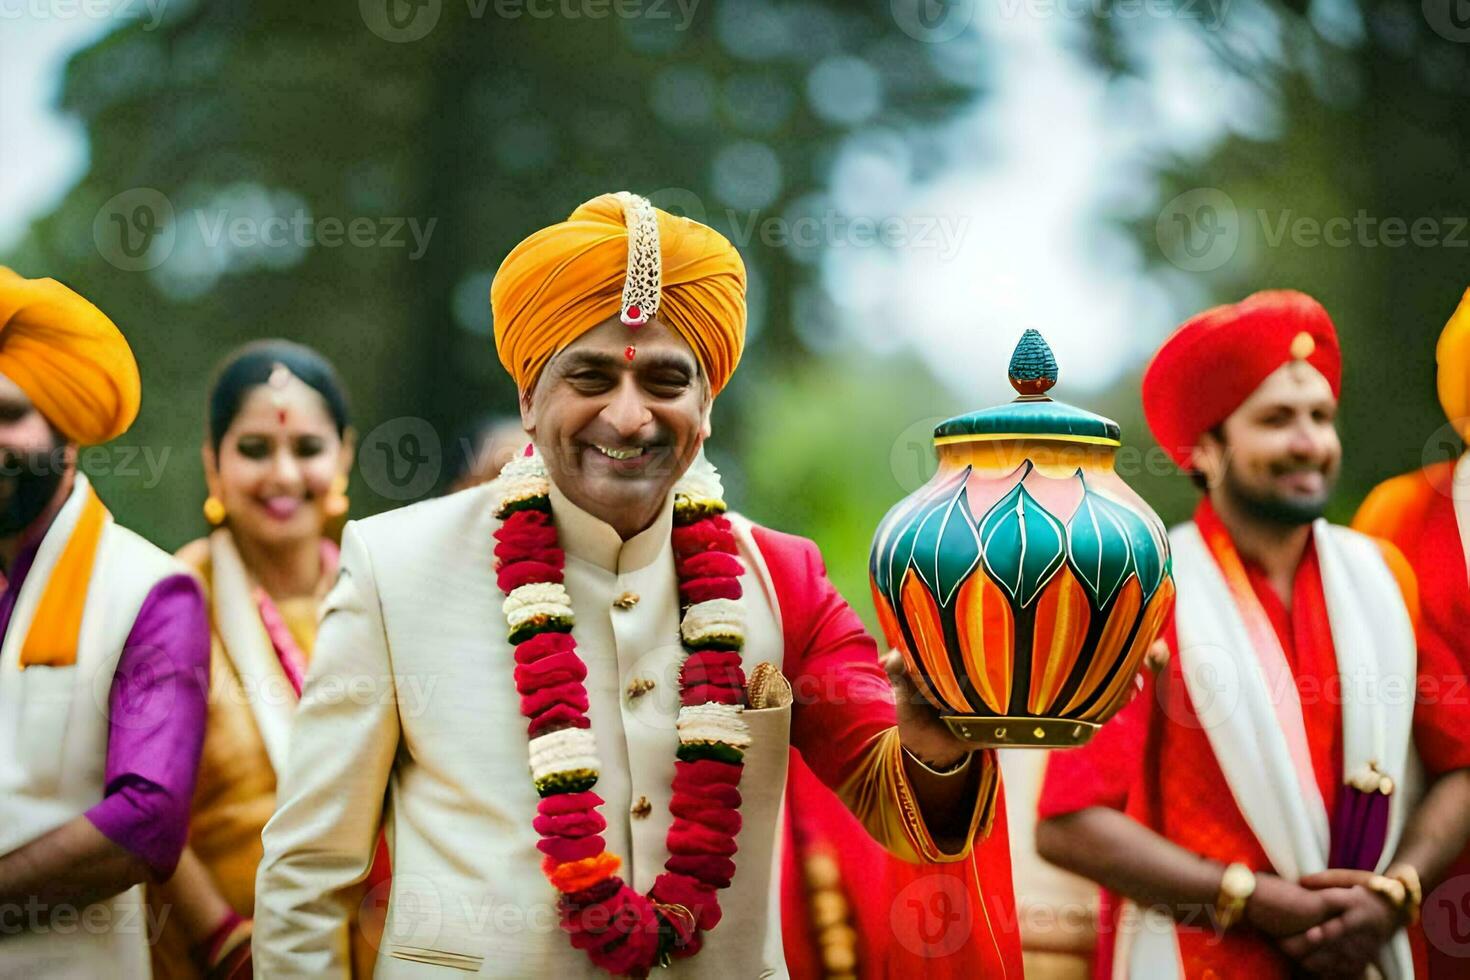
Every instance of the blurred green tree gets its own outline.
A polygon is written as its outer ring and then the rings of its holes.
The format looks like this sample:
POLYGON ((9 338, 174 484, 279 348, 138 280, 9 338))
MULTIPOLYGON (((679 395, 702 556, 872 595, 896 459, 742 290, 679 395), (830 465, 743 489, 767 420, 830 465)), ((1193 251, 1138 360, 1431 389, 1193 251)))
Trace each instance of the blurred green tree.
MULTIPOLYGON (((1227 302, 1264 287, 1294 287, 1320 298, 1339 327, 1345 364, 1340 430, 1345 448, 1343 475, 1329 516, 1347 521, 1369 489, 1384 478, 1459 454, 1459 441, 1445 423, 1434 394, 1434 342, 1470 281, 1470 187, 1461 177, 1470 142, 1463 109, 1470 86, 1470 28, 1453 0, 1177 0, 1178 15, 1198 33, 1215 63, 1199 70, 1221 70, 1253 89, 1259 107, 1201 157, 1177 156, 1157 162, 1159 210, 1119 215, 1154 261, 1154 270, 1181 298, 1227 302), (1198 253, 1214 234, 1218 230, 1223 249, 1197 263, 1178 261, 1187 235, 1198 253), (1212 188, 1224 197, 1201 197, 1212 188)), ((1146 71, 1133 20, 1105 16, 1095 18, 1089 47, 1098 64, 1121 80, 1146 71)), ((1185 517, 1196 496, 1181 477, 1145 475, 1137 486, 1171 520, 1185 517)), ((1135 397, 1124 417, 1131 432, 1138 417, 1135 397)), ((1137 375, 1124 384, 1136 392, 1137 375)))
MULTIPOLYGON (((173 1, 158 24, 125 24, 71 59, 61 105, 86 125, 91 169, 53 212, 35 223, 9 261, 23 273, 67 280, 116 318, 136 348, 146 383, 143 415, 126 442, 167 456, 161 478, 96 473, 121 517, 170 548, 203 531, 198 455, 210 370, 227 351, 252 338, 283 335, 318 347, 338 364, 351 391, 363 445, 352 487, 354 517, 414 499, 434 488, 433 474, 395 483, 385 477, 396 447, 436 472, 453 432, 484 412, 514 412, 514 391, 494 358, 487 292, 494 269, 513 243, 597 193, 626 187, 722 229, 741 248, 751 272, 751 347, 716 417, 727 463, 773 451, 770 435, 736 423, 761 396, 770 370, 821 372, 792 329, 793 291, 815 273, 767 234, 792 206, 820 191, 833 154, 849 135, 879 126, 916 140, 977 91, 936 71, 929 46, 898 29, 890 3, 627 0, 388 0, 303 4, 281 0, 173 1)), ((775 451, 802 452, 783 438, 775 451)), ((862 521, 868 534, 881 508, 862 521)))

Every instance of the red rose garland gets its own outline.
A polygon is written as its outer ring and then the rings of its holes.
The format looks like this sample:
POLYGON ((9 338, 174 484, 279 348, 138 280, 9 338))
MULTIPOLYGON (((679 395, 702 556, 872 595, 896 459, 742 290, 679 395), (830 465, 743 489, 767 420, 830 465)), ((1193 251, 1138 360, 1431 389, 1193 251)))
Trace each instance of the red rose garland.
POLYGON ((636 892, 617 875, 621 860, 605 849, 602 799, 591 790, 599 777, 585 689, 586 666, 576 652, 571 606, 562 583, 564 560, 551 514, 548 479, 543 462, 528 448, 528 455, 509 464, 499 479, 495 557, 515 659, 515 680, 528 726, 532 775, 541 797, 534 822, 546 876, 558 891, 561 926, 596 965, 616 975, 642 976, 673 958, 692 956, 702 947, 702 935, 721 921, 717 890, 729 886, 735 872, 743 752, 751 742, 741 714, 745 699, 740 608, 742 565, 713 468, 701 458, 676 488, 672 540, 683 615, 680 637, 687 654, 680 672, 679 745, 669 808, 673 818, 666 840, 670 857, 647 896, 636 892))

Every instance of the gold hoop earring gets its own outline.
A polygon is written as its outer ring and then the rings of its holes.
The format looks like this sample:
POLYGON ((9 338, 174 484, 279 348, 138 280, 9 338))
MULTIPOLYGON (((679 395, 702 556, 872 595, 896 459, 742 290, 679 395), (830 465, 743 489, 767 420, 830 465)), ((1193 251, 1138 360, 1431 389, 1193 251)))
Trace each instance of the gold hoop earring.
POLYGON ((346 492, 349 483, 347 475, 339 473, 334 479, 324 508, 327 515, 332 518, 341 517, 347 513, 350 505, 350 500, 346 492))
POLYGON ((202 508, 205 519, 213 526, 217 527, 224 523, 227 513, 224 503, 217 497, 210 495, 204 503, 202 508))

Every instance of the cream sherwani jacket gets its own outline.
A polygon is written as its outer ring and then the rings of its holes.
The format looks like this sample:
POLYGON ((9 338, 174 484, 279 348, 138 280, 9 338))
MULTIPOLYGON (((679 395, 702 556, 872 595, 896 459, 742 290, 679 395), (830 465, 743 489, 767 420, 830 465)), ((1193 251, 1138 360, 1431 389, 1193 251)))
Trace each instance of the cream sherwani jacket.
MULTIPOLYGON (((393 878, 378 977, 448 977, 460 972, 496 977, 571 980, 604 976, 558 927, 555 891, 543 876, 533 823, 538 798, 529 776, 526 729, 512 675, 514 664, 493 569, 493 484, 350 524, 344 534, 341 579, 326 601, 310 672, 293 729, 278 810, 266 827, 257 893, 254 957, 257 977, 322 977, 346 974, 348 893, 366 874, 381 825, 389 837, 393 878)), ((754 743, 745 756, 737 874, 720 899, 725 915, 695 958, 675 962, 667 976, 783 977, 777 837, 793 723, 797 746, 885 846, 911 860, 959 860, 969 853, 942 854, 927 833, 902 772, 892 701, 871 640, 826 579, 814 546, 731 515, 746 572, 746 671, 765 660, 784 667, 795 688, 796 706, 746 712, 754 743), (821 596, 810 611, 791 594, 821 596)), ((552 489, 552 505, 562 547, 599 756, 608 848, 623 859, 623 879, 645 892, 664 867, 675 754, 680 612, 671 542, 672 494, 653 526, 627 541, 552 489)), ((971 836, 989 814, 995 780, 985 778, 975 808, 971 836)))

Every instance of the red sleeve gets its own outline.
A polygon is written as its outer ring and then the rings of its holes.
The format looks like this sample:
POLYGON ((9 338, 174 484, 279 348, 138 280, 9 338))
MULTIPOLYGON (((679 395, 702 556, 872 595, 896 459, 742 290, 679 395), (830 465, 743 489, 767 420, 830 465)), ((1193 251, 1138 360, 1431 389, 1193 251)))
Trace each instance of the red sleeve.
MULTIPOLYGON (((1454 643, 1446 632, 1444 618, 1421 606, 1418 582, 1414 572, 1397 546, 1379 539, 1385 560, 1399 584, 1415 630, 1418 649, 1417 694, 1413 721, 1415 745, 1428 772, 1434 775, 1470 766, 1470 742, 1464 735, 1470 731, 1470 700, 1465 673, 1454 643)), ((1454 574, 1463 574, 1457 566, 1450 571, 1454 574)))
POLYGON ((878 658, 878 647, 862 622, 829 580, 817 546, 805 539, 755 526, 752 533, 765 559, 779 598, 786 652, 783 669, 793 688, 791 742, 821 781, 836 791, 868 755, 873 740, 898 723, 891 686, 878 658))
POLYGON ((1418 627, 1419 662, 1418 669, 1418 693, 1413 720, 1415 744, 1426 769, 1434 775, 1470 766, 1470 704, 1470 693, 1465 672, 1453 646, 1432 618, 1425 616, 1418 627))
MULTIPOLYGON (((1053 751, 1049 757, 1038 803, 1038 819, 1043 820, 1097 806, 1125 810, 1128 793, 1139 775, 1155 696, 1155 676, 1148 668, 1139 674, 1141 686, 1130 702, 1099 730, 1090 742, 1080 748, 1053 751)), ((1163 635, 1171 651, 1176 646, 1172 613, 1163 635)))

